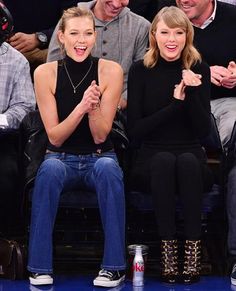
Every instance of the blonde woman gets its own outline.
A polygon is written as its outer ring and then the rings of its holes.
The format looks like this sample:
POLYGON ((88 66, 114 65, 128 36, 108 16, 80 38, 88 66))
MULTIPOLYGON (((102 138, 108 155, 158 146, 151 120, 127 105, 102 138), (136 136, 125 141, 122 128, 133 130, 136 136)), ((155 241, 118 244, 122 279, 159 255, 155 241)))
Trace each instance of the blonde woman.
POLYGON ((123 72, 119 64, 111 61, 92 57, 90 53, 95 44, 96 36, 94 21, 92 12, 75 7, 65 11, 60 22, 60 28, 58 32, 58 38, 66 54, 65 58, 61 61, 44 64, 37 68, 34 75, 36 96, 39 109, 48 138, 47 150, 45 155, 45 159, 39 168, 35 182, 32 200, 32 210, 29 245, 29 254, 28 269, 31 273, 29 282, 34 285, 44 285, 53 283, 52 250, 52 234, 59 201, 62 191, 80 187, 96 191, 98 200, 105 237, 104 254, 100 272, 94 281, 95 286, 114 287, 120 284, 125 278, 125 209, 123 179, 123 175, 118 163, 111 139, 109 135, 123 86, 123 72))
POLYGON ((209 170, 206 165, 206 158, 199 139, 208 135, 210 131, 210 71, 208 65, 201 61, 201 57, 193 44, 193 28, 188 18, 178 7, 164 7, 155 17, 152 23, 149 35, 150 48, 143 59, 132 66, 129 73, 128 90, 128 128, 130 139, 136 144, 140 144, 133 167, 131 177, 140 183, 149 187, 153 197, 153 204, 155 209, 159 234, 161 239, 162 261, 162 267, 161 280, 170 283, 174 283, 180 280, 186 283, 191 283, 199 280, 200 268, 201 222, 201 206, 203 191, 211 186, 212 179, 209 170), (178 247, 176 233, 175 208, 176 194, 180 199, 182 204, 184 220, 184 231, 185 247, 184 268, 182 272, 178 265, 178 247))

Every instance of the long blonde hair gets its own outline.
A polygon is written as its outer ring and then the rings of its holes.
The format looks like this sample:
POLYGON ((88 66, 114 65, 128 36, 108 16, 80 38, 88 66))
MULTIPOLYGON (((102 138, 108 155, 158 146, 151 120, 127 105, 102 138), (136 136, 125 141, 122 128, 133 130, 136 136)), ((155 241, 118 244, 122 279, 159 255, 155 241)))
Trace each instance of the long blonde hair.
POLYGON ((149 48, 147 52, 144 57, 144 65, 149 68, 152 68, 157 62, 160 54, 159 50, 155 36, 156 30, 157 25, 160 20, 163 20, 166 25, 170 28, 174 28, 178 27, 183 29, 186 33, 186 43, 181 55, 184 66, 184 68, 189 69, 194 64, 198 61, 201 61, 201 57, 200 54, 194 46, 193 44, 194 30, 192 25, 190 21, 184 12, 180 9, 174 6, 165 7, 160 10, 155 17, 151 25, 149 32, 149 48))

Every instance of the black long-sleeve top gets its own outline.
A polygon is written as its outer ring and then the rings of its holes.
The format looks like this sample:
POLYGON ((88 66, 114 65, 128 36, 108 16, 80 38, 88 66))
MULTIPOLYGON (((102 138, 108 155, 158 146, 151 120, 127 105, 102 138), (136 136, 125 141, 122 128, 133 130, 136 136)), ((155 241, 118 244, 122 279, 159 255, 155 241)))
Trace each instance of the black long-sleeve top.
MULTIPOLYGON (((217 1, 216 12, 214 20, 205 28, 203 29, 194 26, 194 43, 201 55, 203 59, 210 67, 215 65, 227 67, 230 61, 236 61, 236 39, 235 35, 236 27, 236 6, 228 3, 217 1)), ((236 87, 229 89, 222 86, 217 86, 212 83, 211 92, 211 99, 214 99, 228 97, 236 97, 236 87)), ((175 0, 162 0, 156 12, 158 12, 163 6, 176 5, 175 0)))
POLYGON ((200 138, 207 136, 210 131, 210 71, 208 65, 203 62, 197 64, 191 68, 194 72, 202 75, 202 84, 197 87, 187 87, 185 91, 186 95, 184 102, 173 97, 175 84, 179 84, 182 78, 182 60, 168 62, 161 58, 153 68, 146 68, 142 61, 133 64, 130 70, 128 80, 128 131, 131 141, 137 141, 142 144, 152 145, 160 149, 174 149, 183 147, 186 148, 200 148, 200 138))

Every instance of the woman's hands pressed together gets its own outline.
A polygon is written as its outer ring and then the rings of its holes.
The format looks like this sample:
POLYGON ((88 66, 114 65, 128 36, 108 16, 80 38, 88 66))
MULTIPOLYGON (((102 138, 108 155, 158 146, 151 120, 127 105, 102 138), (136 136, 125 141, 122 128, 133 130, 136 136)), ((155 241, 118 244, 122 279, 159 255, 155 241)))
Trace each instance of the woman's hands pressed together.
POLYGON ((99 86, 97 85, 95 80, 93 80, 90 85, 84 93, 83 97, 81 101, 80 106, 82 106, 84 113, 88 113, 92 110, 93 110, 97 109, 100 105, 100 98, 101 94, 99 86))
POLYGON ((184 100, 185 98, 185 90, 186 86, 196 87, 197 86, 201 85, 202 82, 201 81, 202 76, 199 74, 195 74, 193 71, 189 70, 183 70, 182 73, 182 79, 180 83, 176 85, 175 84, 174 94, 174 98, 181 100, 184 100))
POLYGON ((182 72, 182 76, 185 86, 197 86, 201 85, 201 80, 202 76, 199 74, 195 74, 193 71, 189 70, 183 70, 182 72))

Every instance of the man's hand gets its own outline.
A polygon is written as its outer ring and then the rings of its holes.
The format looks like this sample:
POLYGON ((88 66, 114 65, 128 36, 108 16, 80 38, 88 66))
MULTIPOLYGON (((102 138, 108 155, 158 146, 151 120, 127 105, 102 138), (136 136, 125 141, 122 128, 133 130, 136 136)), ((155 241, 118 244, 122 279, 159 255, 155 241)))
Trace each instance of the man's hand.
POLYGON ((222 79, 221 83, 223 87, 230 89, 234 88, 236 85, 236 63, 233 61, 231 61, 228 66, 229 67, 227 67, 231 74, 230 73, 229 77, 225 78, 222 79))
POLYGON ((20 32, 16 33, 9 39, 9 44, 22 53, 23 53, 34 50, 34 49, 38 47, 40 43, 35 34, 27 34, 20 32))
POLYGON ((211 75, 211 81, 214 85, 219 86, 223 86, 224 83, 231 75, 232 74, 229 69, 222 66, 219 66, 215 65, 210 67, 211 75), (223 85, 222 83, 223 81, 223 85))

